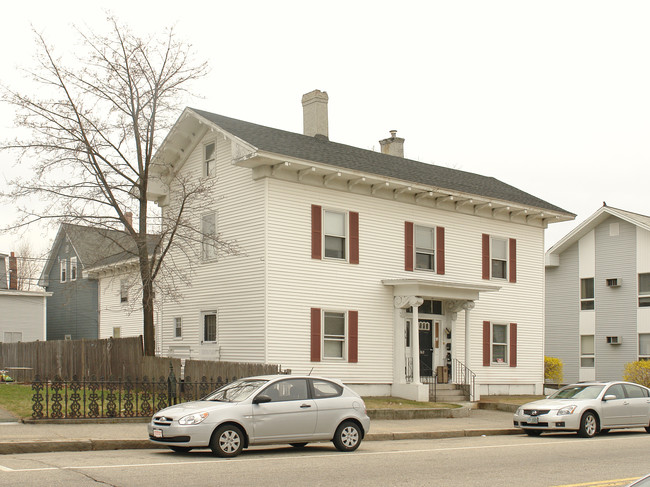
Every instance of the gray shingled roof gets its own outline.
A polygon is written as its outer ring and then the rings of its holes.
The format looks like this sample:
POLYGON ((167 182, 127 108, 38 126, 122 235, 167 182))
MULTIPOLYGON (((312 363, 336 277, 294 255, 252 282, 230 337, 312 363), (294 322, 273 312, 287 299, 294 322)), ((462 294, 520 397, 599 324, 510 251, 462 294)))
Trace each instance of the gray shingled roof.
POLYGON ((481 196, 573 215, 561 208, 494 178, 445 167, 380 153, 330 141, 322 137, 313 137, 251 123, 196 109, 191 110, 230 133, 261 150, 277 154, 363 172, 443 189, 481 196))

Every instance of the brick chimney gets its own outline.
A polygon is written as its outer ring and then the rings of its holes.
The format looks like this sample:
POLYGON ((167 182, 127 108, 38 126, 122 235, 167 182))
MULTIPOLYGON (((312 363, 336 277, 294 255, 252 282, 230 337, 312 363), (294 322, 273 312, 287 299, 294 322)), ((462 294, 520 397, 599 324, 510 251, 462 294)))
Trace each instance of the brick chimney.
POLYGON ((304 135, 313 136, 323 136, 328 139, 328 94, 319 90, 313 91, 302 96, 303 116, 303 131, 304 135))
POLYGON ((9 289, 17 290, 18 288, 17 260, 13 251, 9 258, 9 289))
POLYGON ((386 139, 380 140, 379 142, 381 146, 381 153, 386 154, 404 158, 404 143, 405 139, 403 138, 396 137, 397 130, 390 130, 391 137, 386 139))

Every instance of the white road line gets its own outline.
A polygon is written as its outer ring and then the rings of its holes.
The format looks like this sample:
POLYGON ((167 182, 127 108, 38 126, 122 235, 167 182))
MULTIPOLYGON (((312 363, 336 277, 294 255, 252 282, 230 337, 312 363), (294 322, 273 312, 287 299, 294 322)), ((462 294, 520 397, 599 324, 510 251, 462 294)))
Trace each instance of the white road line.
MULTIPOLYGON (((245 462, 263 462, 283 460, 295 461, 304 458, 333 458, 340 459, 340 456, 349 456, 349 453, 337 452, 327 453, 292 455, 281 458, 277 456, 261 458, 240 457, 233 459, 216 459, 204 460, 130 464, 106 465, 92 465, 49 467, 14 469, 0 466, 0 470, 10 472, 27 472, 61 470, 80 470, 126 468, 137 468, 163 466, 174 466, 193 465, 213 463, 219 463, 223 465, 245 462)), ((425 449, 382 451, 372 452, 358 451, 352 454, 355 456, 394 455, 421 453, 425 453, 488 449, 519 448, 529 446, 572 444, 594 441, 590 439, 577 439, 576 438, 558 441, 532 441, 525 443, 521 443, 498 445, 487 445, 456 447, 445 447, 425 449)), ((629 441, 629 438, 600 438, 599 441, 629 441)))

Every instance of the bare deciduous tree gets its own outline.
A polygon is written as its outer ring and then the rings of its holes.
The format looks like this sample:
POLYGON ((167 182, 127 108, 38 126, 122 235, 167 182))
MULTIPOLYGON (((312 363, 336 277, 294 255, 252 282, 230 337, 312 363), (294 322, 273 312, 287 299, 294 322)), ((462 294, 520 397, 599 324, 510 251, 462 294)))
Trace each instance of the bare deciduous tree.
MULTIPOLYGON (((78 30, 82 46, 71 65, 56 57, 53 49, 40 34, 36 34, 38 49, 38 66, 28 74, 40 89, 32 95, 5 88, 4 99, 16 108, 17 126, 27 130, 28 135, 5 144, 0 148, 18 151, 18 160, 33 166, 33 177, 13 179, 6 198, 15 203, 27 199, 30 203, 19 207, 20 215, 13 228, 47 219, 59 222, 81 223, 109 229, 124 229, 130 238, 116 243, 137 258, 141 287, 145 354, 154 355, 154 287, 187 276, 172 267, 166 278, 162 265, 174 245, 187 249, 187 241, 200 242, 206 240, 189 221, 191 213, 206 204, 205 198, 210 198, 210 180, 174 180, 174 203, 169 211, 159 212, 147 200, 147 188, 157 146, 177 115, 188 84, 206 74, 207 64, 192 62, 189 45, 177 40, 172 28, 157 37, 141 38, 113 18, 109 18, 110 32, 106 35, 78 30), (44 207, 35 210, 32 200, 39 195, 44 207), (136 216, 132 223, 129 212, 136 216)), ((215 244, 229 251, 230 246, 214 235, 215 244)))
POLYGON ((41 264, 44 259, 35 256, 29 241, 23 240, 19 242, 16 253, 17 273, 17 290, 30 291, 35 289, 39 289, 37 285, 40 270, 42 266, 41 264))

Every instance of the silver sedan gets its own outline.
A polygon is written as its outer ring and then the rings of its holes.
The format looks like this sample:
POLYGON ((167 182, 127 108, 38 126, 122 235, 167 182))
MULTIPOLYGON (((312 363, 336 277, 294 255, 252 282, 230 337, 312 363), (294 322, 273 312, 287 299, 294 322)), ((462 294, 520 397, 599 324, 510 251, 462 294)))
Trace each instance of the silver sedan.
POLYGON ((627 382, 616 381, 612 382, 597 382, 573 384, 560 389, 546 399, 528 403, 518 408, 514 416, 514 426, 521 428, 530 436, 536 436, 546 431, 576 431, 581 437, 592 437, 597 433, 606 433, 611 429, 644 427, 650 434, 650 389, 640 385, 627 382))
POLYGON ((356 450, 371 426, 365 405, 360 396, 337 380, 308 376, 276 375, 241 379, 220 388, 199 401, 184 403, 166 408, 156 413, 148 425, 149 439, 153 442, 166 446, 177 452, 187 452, 194 448, 210 448, 215 455, 223 457, 236 456, 249 445, 288 443, 295 447, 304 447, 308 442, 323 441, 332 441, 337 449, 347 452, 356 450))

